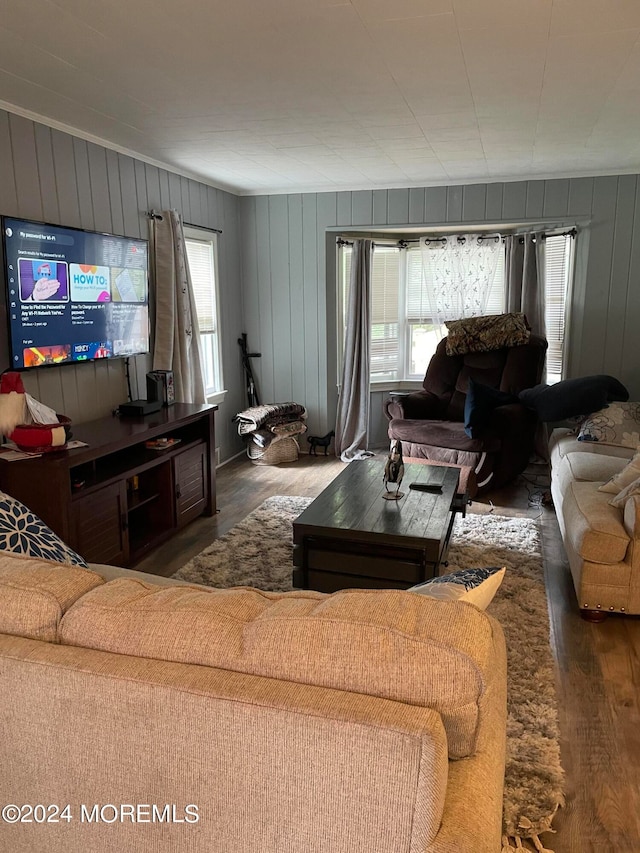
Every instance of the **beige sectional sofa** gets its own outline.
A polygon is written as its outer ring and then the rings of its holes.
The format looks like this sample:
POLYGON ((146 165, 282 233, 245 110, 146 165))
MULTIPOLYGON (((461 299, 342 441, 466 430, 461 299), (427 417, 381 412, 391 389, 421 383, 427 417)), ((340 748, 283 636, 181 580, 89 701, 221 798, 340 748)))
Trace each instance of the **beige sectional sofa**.
POLYGON ((609 505, 612 495, 597 488, 620 472, 634 455, 636 449, 593 442, 579 442, 571 429, 556 429, 550 438, 551 488, 555 508, 575 587, 578 604, 586 618, 601 619, 607 613, 640 614, 640 496, 629 497, 623 509, 609 505))
POLYGON ((270 593, 250 589, 210 590, 110 568, 108 581, 97 571, 3 553, 0 557, 0 696, 3 736, 0 742, 0 801, 4 804, 51 806, 48 822, 5 823, 0 830, 1 853, 136 851, 188 851, 192 853, 496 853, 500 850, 506 719, 506 664, 504 638, 499 624, 471 604, 441 601, 396 590, 270 593))

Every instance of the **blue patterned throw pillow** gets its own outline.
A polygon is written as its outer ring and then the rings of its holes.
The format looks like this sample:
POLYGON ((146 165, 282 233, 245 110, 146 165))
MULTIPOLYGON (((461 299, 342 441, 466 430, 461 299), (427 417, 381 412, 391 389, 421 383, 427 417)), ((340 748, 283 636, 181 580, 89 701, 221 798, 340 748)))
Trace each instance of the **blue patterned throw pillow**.
POLYGON ((0 491, 0 551, 6 551, 88 568, 86 561, 70 548, 37 516, 18 500, 5 493, 0 491))
POLYGON ((469 602, 484 610, 490 604, 504 577, 505 567, 491 567, 489 568, 474 568, 457 571, 446 575, 434 578, 410 588, 408 591, 417 593, 441 600, 457 600, 469 602))

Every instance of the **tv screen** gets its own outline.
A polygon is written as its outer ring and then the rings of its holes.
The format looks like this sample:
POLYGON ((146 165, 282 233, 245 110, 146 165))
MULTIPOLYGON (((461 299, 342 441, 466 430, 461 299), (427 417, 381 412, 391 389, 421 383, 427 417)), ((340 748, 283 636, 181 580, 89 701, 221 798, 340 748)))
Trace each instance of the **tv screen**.
POLYGON ((7 310, 10 336, 10 361, 13 369, 19 369, 141 354, 149 351, 148 262, 148 241, 40 223, 8 217, 2 217, 7 310))

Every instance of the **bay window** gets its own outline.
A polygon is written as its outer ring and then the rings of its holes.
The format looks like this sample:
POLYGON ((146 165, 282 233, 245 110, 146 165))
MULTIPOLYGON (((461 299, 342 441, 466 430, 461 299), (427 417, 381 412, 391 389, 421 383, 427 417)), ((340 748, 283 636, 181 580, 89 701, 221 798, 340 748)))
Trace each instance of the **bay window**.
MULTIPOLYGON (((438 238, 430 238, 434 245, 434 254, 423 251, 417 241, 407 244, 374 244, 371 289, 371 347, 370 356, 371 384, 387 384, 422 380, 431 357, 446 331, 429 301, 429 288, 425 287, 425 276, 439 276, 438 286, 447 298, 447 264, 442 263, 438 251, 438 238)), ((573 239, 565 235, 547 235, 545 243, 545 318, 549 347, 547 359, 548 383, 562 379, 567 294, 572 273, 573 239)), ((484 265, 485 285, 482 294, 482 310, 472 313, 499 314, 506 310, 505 250, 500 238, 485 233, 474 235, 474 264, 484 265)), ((343 342, 346 325, 352 249, 348 243, 340 242, 338 249, 338 282, 339 316, 342 327, 338 337, 343 342)), ((451 281, 470 289, 477 288, 478 272, 470 266, 465 270, 450 271, 451 281)), ((452 284, 451 305, 460 294, 454 295, 452 284)))

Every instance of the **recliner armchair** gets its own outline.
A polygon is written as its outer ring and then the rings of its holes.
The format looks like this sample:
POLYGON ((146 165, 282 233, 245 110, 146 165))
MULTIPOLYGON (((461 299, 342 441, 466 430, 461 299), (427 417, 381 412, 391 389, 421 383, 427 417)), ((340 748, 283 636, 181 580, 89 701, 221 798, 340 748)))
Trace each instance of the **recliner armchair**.
POLYGON ((531 335, 528 343, 484 352, 475 352, 450 356, 446 352, 446 337, 440 342, 427 368, 422 391, 411 393, 400 399, 389 399, 384 403, 385 414, 390 420, 388 434, 390 439, 400 439, 404 458, 413 457, 471 467, 476 473, 479 491, 501 486, 516 477, 526 466, 532 454, 537 423, 536 415, 517 400, 518 393, 541 382, 547 343, 544 338, 531 335), (480 437, 470 438, 465 431, 465 403, 470 380, 514 396, 514 401, 497 406, 489 413, 480 437))

